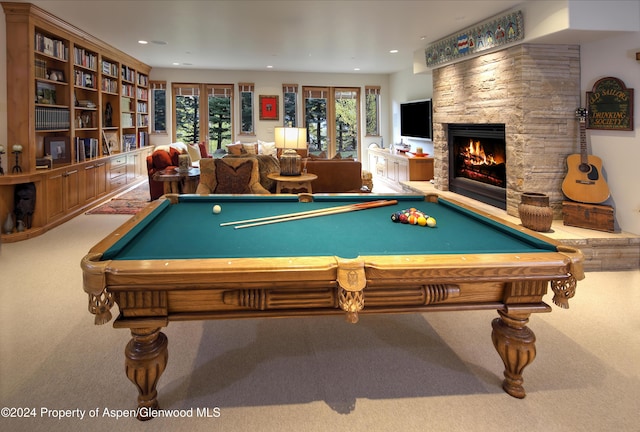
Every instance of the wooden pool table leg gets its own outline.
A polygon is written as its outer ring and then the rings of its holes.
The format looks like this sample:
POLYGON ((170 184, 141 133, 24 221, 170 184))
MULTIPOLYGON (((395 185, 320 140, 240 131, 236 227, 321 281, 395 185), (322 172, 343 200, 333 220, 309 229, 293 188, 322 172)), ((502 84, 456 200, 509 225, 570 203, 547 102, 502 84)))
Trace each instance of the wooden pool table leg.
POLYGON ((148 412, 158 408, 157 393, 156 387, 159 379, 165 369, 168 360, 167 339, 164 333, 160 332, 160 328, 151 328, 137 329, 131 328, 132 338, 127 345, 125 351, 125 368, 127 377, 138 389, 139 393, 138 400, 138 420, 148 420, 154 417, 148 412))
POLYGON ((503 389, 510 395, 517 398, 524 398, 526 395, 523 385, 523 380, 522 373, 525 367, 534 361, 536 355, 535 340, 535 335, 526 325, 529 320, 530 313, 514 313, 508 314, 502 311, 498 311, 500 317, 493 320, 492 325, 493 329, 492 334, 492 338, 494 346, 502 359, 505 366, 504 374, 503 389))

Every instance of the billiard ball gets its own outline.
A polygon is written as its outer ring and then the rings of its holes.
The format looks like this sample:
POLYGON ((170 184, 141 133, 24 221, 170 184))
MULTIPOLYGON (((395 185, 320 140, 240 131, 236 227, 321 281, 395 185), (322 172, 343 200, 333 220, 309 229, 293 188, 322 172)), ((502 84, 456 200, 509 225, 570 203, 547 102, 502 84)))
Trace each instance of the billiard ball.
POLYGON ((222 209, 220 205, 214 205, 212 211, 213 209, 213 213, 216 214, 220 213, 222 209))
POLYGON ((431 217, 429 217, 426 222, 428 227, 434 227, 436 226, 436 222, 435 218, 431 217))

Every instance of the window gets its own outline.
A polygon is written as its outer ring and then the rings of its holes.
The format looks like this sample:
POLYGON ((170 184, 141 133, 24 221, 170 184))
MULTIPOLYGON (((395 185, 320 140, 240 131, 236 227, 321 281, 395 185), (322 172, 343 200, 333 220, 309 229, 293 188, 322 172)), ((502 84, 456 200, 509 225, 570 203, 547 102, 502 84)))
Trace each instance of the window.
POLYGON ((254 135, 254 83, 240 83, 238 84, 240 96, 240 110, 241 118, 240 135, 254 135))
POLYGON ((283 89, 284 125, 286 126, 297 127, 297 102, 298 84, 284 84, 283 89))
POLYGON ((349 157, 358 158, 359 150, 360 93, 360 88, 305 87, 303 87, 303 97, 305 113, 305 125, 308 131, 309 147, 309 153, 318 155, 324 152, 328 158, 338 155, 344 158, 349 157))
POLYGON ((210 153, 220 150, 233 141, 233 117, 232 113, 233 99, 233 84, 195 84, 173 83, 172 90, 174 101, 173 119, 174 141, 190 143, 206 142, 210 153))
POLYGON ((151 94, 151 98, 153 118, 151 133, 163 134, 166 133, 166 82, 152 81, 150 82, 151 94))
POLYGON ((379 136, 380 134, 379 126, 380 114, 380 87, 366 86, 365 88, 366 136, 379 136))
POLYGON ((207 85, 208 95, 208 105, 209 109, 207 143, 208 141, 208 149, 210 153, 220 150, 225 149, 225 147, 233 142, 233 117, 232 113, 233 101, 233 85, 207 85))

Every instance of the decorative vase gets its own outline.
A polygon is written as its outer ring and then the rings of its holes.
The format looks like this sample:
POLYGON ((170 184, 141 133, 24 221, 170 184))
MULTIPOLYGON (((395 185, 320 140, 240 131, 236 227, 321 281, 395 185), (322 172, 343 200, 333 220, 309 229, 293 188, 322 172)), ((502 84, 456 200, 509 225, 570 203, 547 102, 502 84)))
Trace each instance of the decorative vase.
POLYGON ((11 213, 8 213, 7 217, 3 225, 3 231, 7 234, 11 234, 13 231, 14 227, 14 223, 13 218, 11 213))
POLYGON ((553 211, 549 204, 549 197, 545 194, 533 192, 524 192, 521 197, 521 202, 518 207, 519 215, 523 226, 530 229, 541 232, 546 232, 550 231, 553 218, 553 211))

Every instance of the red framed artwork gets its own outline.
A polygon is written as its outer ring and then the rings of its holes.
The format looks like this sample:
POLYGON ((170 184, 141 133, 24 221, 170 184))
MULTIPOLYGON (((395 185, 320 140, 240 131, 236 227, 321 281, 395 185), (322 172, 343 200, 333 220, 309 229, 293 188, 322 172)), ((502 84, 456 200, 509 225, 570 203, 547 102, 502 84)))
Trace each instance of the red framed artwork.
POLYGON ((270 94, 269 96, 261 95, 259 98, 260 113, 259 116, 260 120, 279 120, 278 97, 277 95, 271 96, 270 94))

